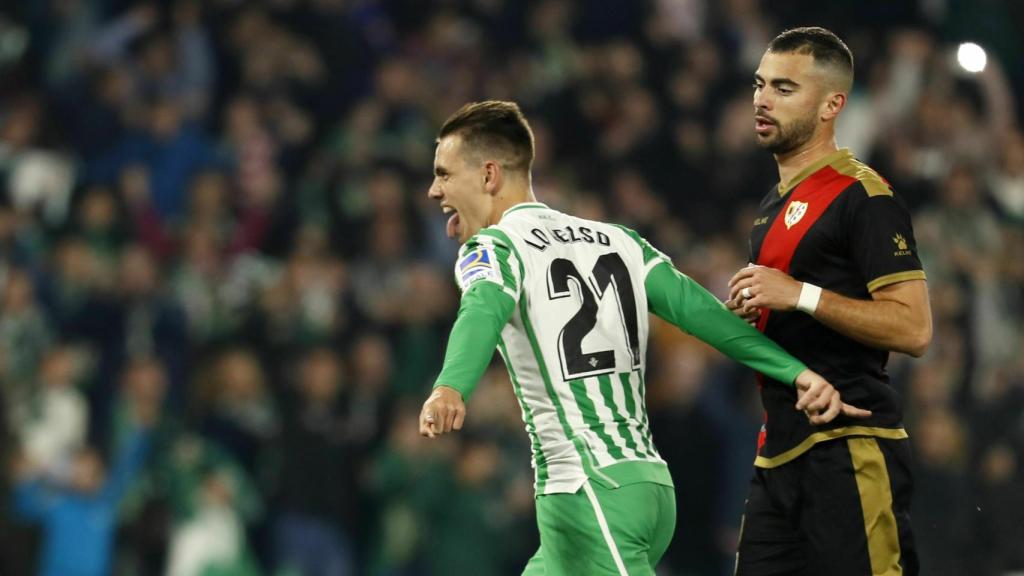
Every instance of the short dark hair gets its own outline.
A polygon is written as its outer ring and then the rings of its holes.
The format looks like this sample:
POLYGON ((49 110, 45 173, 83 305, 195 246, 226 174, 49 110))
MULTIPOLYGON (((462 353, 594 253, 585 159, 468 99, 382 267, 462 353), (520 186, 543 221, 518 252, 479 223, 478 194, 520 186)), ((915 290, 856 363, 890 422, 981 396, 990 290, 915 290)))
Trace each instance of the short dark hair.
POLYGON ((513 102, 490 100, 466 104, 448 118, 440 129, 438 141, 450 135, 460 135, 464 144, 472 150, 483 149, 500 153, 508 160, 504 167, 510 170, 529 171, 534 157, 534 137, 528 122, 517 104, 513 102))
POLYGON ((768 48, 769 52, 778 53, 794 53, 811 55, 816 64, 823 65, 837 69, 852 84, 854 72, 854 61, 852 53, 846 44, 834 33, 824 28, 818 27, 801 27, 787 30, 781 33, 773 39, 768 48))

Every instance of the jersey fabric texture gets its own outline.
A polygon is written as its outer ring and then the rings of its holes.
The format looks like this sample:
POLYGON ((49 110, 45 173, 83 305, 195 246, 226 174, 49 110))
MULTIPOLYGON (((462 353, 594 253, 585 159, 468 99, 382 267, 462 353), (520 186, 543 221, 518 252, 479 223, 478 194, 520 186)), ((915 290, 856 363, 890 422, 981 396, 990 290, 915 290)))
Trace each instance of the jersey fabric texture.
MULTIPOLYGON (((776 268, 798 279, 855 299, 870 299, 871 292, 894 283, 925 278, 917 252, 909 213, 884 179, 854 158, 848 149, 840 149, 803 170, 792 181, 775 186, 763 200, 751 233, 750 262, 776 268)), ((761 394, 767 416, 755 465, 764 468, 779 466, 796 458, 818 442, 851 435, 865 435, 894 439, 907 438, 902 425, 901 400, 889 384, 886 366, 888 351, 866 346, 833 330, 803 312, 763 312, 757 327, 781 346, 831 382, 841 392, 844 402, 873 411, 869 419, 851 419, 841 415, 825 426, 812 426, 804 415, 791 409, 797 397, 793 388, 774 381, 770 376, 761 378, 761 394)))
POLYGON ((736 359, 789 385, 805 367, 726 309, 715 297, 673 267, 670 260, 630 229, 573 217, 538 203, 523 203, 508 209, 498 224, 481 230, 461 248, 454 275, 463 293, 458 316, 450 336, 444 365, 435 385, 455 387, 467 401, 497 347, 506 364, 531 444, 537 494, 577 493, 589 478, 610 489, 643 481, 669 486, 673 483, 651 435, 645 404, 645 376, 649 310, 736 359))

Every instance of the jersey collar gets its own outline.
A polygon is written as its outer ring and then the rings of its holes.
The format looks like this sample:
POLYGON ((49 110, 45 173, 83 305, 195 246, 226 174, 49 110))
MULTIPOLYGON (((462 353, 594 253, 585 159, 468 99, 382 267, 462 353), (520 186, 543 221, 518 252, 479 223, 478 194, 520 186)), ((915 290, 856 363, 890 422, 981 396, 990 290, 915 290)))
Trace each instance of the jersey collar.
POLYGON ((849 148, 841 148, 817 160, 803 169, 787 183, 780 182, 777 189, 780 197, 784 196, 807 178, 826 166, 830 165, 840 160, 853 157, 852 153, 849 148))
POLYGON ((528 209, 532 208, 537 209, 550 209, 547 205, 537 202, 523 202, 515 205, 506 210, 502 215, 501 219, 513 212, 523 209, 528 209))

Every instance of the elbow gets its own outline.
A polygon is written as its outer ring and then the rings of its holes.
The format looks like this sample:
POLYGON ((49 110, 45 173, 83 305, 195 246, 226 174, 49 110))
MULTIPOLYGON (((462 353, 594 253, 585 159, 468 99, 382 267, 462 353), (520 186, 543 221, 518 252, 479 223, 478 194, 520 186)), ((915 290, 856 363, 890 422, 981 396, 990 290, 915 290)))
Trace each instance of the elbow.
POLYGON ((910 334, 904 351, 912 357, 919 358, 923 356, 929 349, 932 338, 932 328, 930 323, 928 323, 919 329, 915 330, 910 334))

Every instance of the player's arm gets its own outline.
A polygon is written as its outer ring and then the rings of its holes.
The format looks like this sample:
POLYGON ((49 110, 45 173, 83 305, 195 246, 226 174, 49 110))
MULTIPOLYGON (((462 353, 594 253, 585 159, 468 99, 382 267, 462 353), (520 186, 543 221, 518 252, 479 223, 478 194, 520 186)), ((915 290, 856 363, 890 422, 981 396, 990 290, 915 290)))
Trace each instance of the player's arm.
POLYGON ((730 306, 741 313, 760 308, 783 311, 799 310, 813 315, 815 319, 846 336, 869 346, 906 353, 916 357, 925 353, 931 341, 932 321, 925 276, 918 258, 909 215, 891 194, 879 193, 870 196, 864 191, 850 190, 848 194, 856 194, 850 202, 844 223, 851 258, 866 280, 871 300, 850 298, 831 291, 797 281, 783 272, 770 268, 755 266, 742 269, 730 280, 730 306))
POLYGON ((456 269, 456 276, 463 293, 456 321, 450 334, 442 370, 420 414, 420 433, 431 438, 461 428, 465 417, 465 405, 491 360, 503 327, 509 320, 515 307, 519 280, 509 263, 509 247, 486 240, 481 245, 477 239, 471 239, 461 252, 456 269))
POLYGON ((651 270, 645 281, 645 287, 651 312, 688 333, 710 344, 724 354, 773 379, 791 385, 803 370, 807 369, 806 365, 794 358, 775 343, 728 311, 717 298, 695 281, 680 272, 668 263, 662 263, 651 270))
POLYGON ((457 319, 450 334, 443 367, 430 396, 424 405, 421 415, 420 433, 431 438, 441 434, 461 429, 465 415, 465 403, 469 398, 490 362, 496 348, 502 327, 508 322, 514 308, 514 300, 497 285, 489 282, 481 282, 463 296, 457 319))
POLYGON ((669 262, 662 262, 651 269, 644 283, 651 312, 711 345, 727 356, 777 381, 794 384, 798 391, 797 410, 807 410, 813 424, 823 424, 831 421, 840 413, 853 417, 868 417, 870 412, 843 403, 838 392, 824 379, 751 326, 732 313, 714 296, 696 282, 678 271, 669 262))
MULTIPOLYGON (((849 298, 822 288, 815 309, 807 311, 817 320, 842 334, 869 346, 906 353, 918 358, 926 352, 931 339, 932 325, 927 286, 925 280, 910 280, 880 287, 871 293, 871 300, 849 298)), ((730 282, 730 299, 738 309, 748 311, 758 308, 785 311, 796 311, 804 284, 776 269, 765 267, 748 267, 738 272, 730 282), (746 287, 752 298, 744 299, 741 293, 746 287)))

